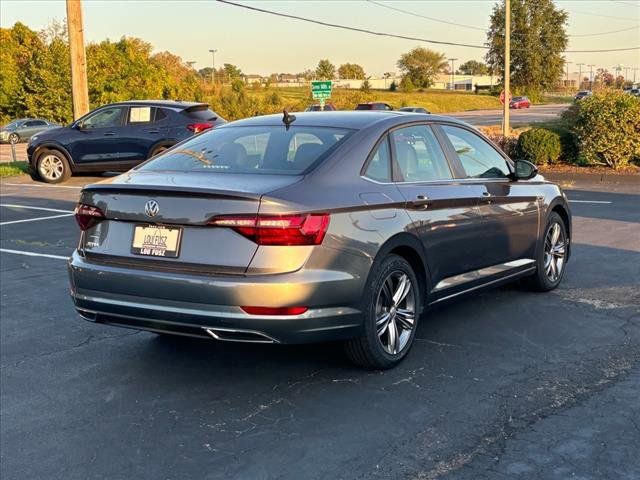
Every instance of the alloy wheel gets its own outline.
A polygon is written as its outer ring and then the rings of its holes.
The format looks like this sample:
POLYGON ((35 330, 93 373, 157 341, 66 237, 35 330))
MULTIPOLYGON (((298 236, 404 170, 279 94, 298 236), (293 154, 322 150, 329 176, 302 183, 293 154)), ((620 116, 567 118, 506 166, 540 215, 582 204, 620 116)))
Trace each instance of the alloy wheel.
POLYGON ((416 312, 414 287, 410 278, 407 274, 401 271, 394 271, 386 277, 378 293, 376 304, 376 327, 378 339, 386 352, 392 355, 397 355, 407 346, 415 326, 415 316, 416 312))
POLYGON ((566 251, 566 240, 562 229, 559 223, 555 222, 549 228, 545 237, 544 254, 544 268, 547 278, 552 282, 556 282, 561 276, 565 261, 566 251))
POLYGON ((39 166, 39 170, 42 176, 49 180, 57 180, 63 176, 65 167, 61 159, 55 155, 45 155, 40 161, 39 166))

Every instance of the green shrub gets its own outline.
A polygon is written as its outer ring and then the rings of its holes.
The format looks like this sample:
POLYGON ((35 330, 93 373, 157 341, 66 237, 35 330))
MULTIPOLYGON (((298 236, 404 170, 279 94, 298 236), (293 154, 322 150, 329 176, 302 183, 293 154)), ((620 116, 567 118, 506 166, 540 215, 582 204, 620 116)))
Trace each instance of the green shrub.
POLYGON ((537 165, 542 165, 550 163, 556 163, 560 157, 562 149, 560 136, 556 133, 543 128, 534 128, 524 132, 519 136, 517 147, 517 153, 519 157, 530 161, 537 165))
POLYGON ((565 119, 572 122, 579 152, 579 162, 586 164, 603 164, 615 169, 626 166, 640 158, 640 99, 619 90, 608 89, 597 92, 579 102, 564 115, 565 119))

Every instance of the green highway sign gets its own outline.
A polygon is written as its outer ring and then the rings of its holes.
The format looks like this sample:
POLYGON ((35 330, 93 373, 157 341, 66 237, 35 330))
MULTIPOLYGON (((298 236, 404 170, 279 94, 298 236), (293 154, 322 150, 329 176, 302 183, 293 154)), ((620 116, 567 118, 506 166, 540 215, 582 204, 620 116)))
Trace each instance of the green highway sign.
POLYGON ((327 99, 331 97, 332 83, 331 81, 312 81, 311 84, 312 98, 322 100, 327 99))

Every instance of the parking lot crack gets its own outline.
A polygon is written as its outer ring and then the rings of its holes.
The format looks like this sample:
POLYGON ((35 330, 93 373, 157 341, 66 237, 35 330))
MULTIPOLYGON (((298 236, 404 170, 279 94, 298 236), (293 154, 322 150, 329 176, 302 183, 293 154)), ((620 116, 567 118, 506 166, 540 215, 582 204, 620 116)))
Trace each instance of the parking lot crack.
POLYGON ((21 359, 3 368, 14 368, 33 360, 37 360, 80 349, 88 345, 114 339, 127 337, 139 334, 141 331, 133 331, 122 334, 97 337, 93 335, 90 335, 82 341, 76 344, 65 348, 42 353, 21 359))

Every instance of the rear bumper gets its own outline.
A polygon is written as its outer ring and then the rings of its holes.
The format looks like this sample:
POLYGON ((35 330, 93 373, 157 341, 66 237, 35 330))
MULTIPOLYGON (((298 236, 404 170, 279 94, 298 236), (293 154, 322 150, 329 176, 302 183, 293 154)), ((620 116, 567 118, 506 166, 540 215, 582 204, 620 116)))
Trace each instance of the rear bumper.
POLYGON ((69 262, 72 298, 76 308, 82 317, 95 322, 137 329, 222 340, 268 343, 306 343, 351 338, 360 332, 362 321, 361 312, 353 306, 360 298, 360 280, 346 273, 323 270, 306 270, 280 275, 240 276, 219 276, 180 274, 111 266, 94 263, 74 252, 69 262), (239 305, 264 306, 305 306, 309 308, 303 315, 262 316, 246 314, 239 305))

